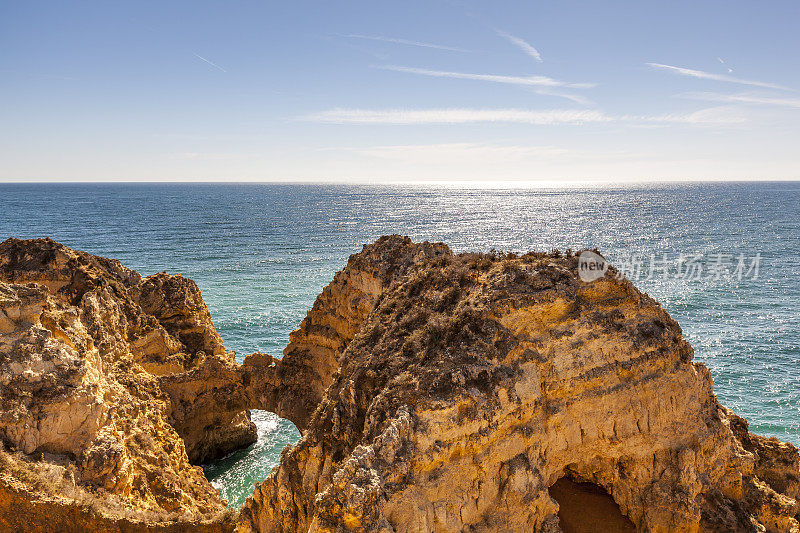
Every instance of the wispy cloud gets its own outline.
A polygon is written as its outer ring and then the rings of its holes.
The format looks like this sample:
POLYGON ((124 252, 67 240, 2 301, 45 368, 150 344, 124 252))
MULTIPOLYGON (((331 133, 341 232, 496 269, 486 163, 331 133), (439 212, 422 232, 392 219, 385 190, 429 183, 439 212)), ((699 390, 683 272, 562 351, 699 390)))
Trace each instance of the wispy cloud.
POLYGON ((388 65, 376 67, 386 70, 437 77, 473 80, 517 85, 530 86, 558 87, 577 88, 589 88, 597 86, 593 83, 577 83, 565 82, 544 76, 515 76, 465 73, 424 69, 418 68, 388 65))
POLYGON ((453 161, 497 159, 505 161, 535 157, 550 157, 557 156, 567 153, 567 149, 549 146, 506 145, 482 143, 442 143, 438 144, 406 145, 398 145, 378 146, 354 150, 360 154, 386 159, 393 159, 407 161, 411 158, 415 161, 436 161, 440 160, 453 161))
POLYGON ((649 67, 670 71, 685 76, 711 80, 727 82, 767 88, 786 90, 794 90, 785 86, 757 81, 741 79, 736 77, 720 74, 711 73, 703 71, 655 63, 646 63, 649 67))
POLYGON ((546 110, 536 110, 511 108, 491 109, 460 108, 420 109, 399 109, 377 110, 336 108, 299 117, 299 120, 336 124, 379 125, 421 125, 483 123, 510 123, 540 125, 579 125, 591 123, 608 123, 617 122, 646 125, 671 124, 704 125, 723 125, 743 122, 744 118, 736 110, 724 107, 716 107, 685 114, 643 115, 630 115, 614 116, 595 110, 554 109, 546 110))
POLYGON ((772 105, 800 109, 800 99, 796 98, 785 98, 764 96, 748 94, 725 94, 705 92, 692 92, 681 94, 680 96, 693 99, 726 103, 737 103, 759 105, 772 105))
POLYGON ((728 73, 732 73, 733 71, 733 69, 727 65, 725 61, 720 57, 717 57, 718 61, 722 64, 725 65, 726 70, 727 68, 728 73))
POLYGON ((535 89, 535 93, 542 95, 558 97, 566 99, 581 105, 589 106, 595 104, 590 100, 580 95, 569 93, 559 91, 546 88, 535 89))
POLYGON ((308 115, 300 118, 307 121, 347 124, 392 124, 401 125, 424 124, 458 124, 484 122, 497 122, 545 125, 568 124, 580 124, 588 122, 605 122, 611 119, 599 111, 577 110, 531 110, 507 108, 501 109, 450 108, 436 109, 401 109, 379 110, 351 109, 338 108, 308 115))
POLYGON ((379 36, 356 34, 344 34, 343 37, 384 42, 411 46, 449 51, 462 52, 468 52, 470 50, 437 44, 404 39, 379 36))
POLYGON ((222 71, 223 72, 227 72, 227 70, 211 61, 195 53, 193 55, 212 66, 222 71))
POLYGON ((540 63, 543 62, 543 58, 538 50, 530 44, 524 40, 501 30, 495 30, 497 34, 504 38, 519 48, 528 55, 540 63))
POLYGON ((701 125, 728 125, 744 123, 747 119, 740 110, 734 107, 726 106, 717 106, 703 109, 689 113, 685 113, 650 115, 624 115, 619 117, 619 121, 645 125, 674 124, 701 125))
POLYGON ((203 152, 177 152, 169 154, 170 159, 180 160, 226 161, 244 159, 253 159, 257 157, 257 154, 239 153, 203 152))

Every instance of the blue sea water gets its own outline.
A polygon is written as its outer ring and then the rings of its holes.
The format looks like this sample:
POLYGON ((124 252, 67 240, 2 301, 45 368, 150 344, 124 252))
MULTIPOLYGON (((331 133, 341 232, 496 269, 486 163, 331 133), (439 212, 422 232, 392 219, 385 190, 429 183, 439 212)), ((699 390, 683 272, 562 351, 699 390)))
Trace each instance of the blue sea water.
MULTIPOLYGON (((49 236, 74 248, 117 259, 145 275, 162 271, 182 274, 197 281, 227 348, 236 350, 240 358, 256 350, 280 355, 290 331, 296 328, 320 291, 353 253, 382 234, 402 233, 416 240, 446 241, 455 251, 534 250, 598 248, 614 264, 631 267, 641 260, 642 272, 634 283, 660 301, 682 327, 699 360, 710 366, 719 400, 750 420, 752 431, 800 444, 800 183, 686 184, 591 188, 504 190, 326 185, 240 184, 0 184, 0 239, 49 236), (687 279, 674 270, 648 277, 652 255, 661 260, 665 253, 668 260, 687 259, 682 268, 697 279, 687 279), (748 269, 759 256, 758 277, 752 270, 741 275, 708 275, 716 262, 735 270, 741 255, 748 269)), ((253 412, 259 431, 259 443, 203 468, 231 505, 238 506, 278 461, 281 450, 300 436, 292 424, 268 412, 253 412)))

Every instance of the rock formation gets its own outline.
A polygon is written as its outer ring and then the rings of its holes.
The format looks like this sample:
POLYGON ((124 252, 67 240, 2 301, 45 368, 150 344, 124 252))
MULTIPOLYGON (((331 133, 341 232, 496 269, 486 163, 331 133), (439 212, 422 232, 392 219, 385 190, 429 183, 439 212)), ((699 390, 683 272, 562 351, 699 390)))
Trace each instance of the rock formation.
POLYGON ((641 531, 797 531, 798 457, 794 446, 748 433, 746 423, 718 403, 707 367, 692 362, 693 352, 677 325, 657 303, 611 271, 605 278, 586 284, 576 277, 577 258, 570 254, 453 254, 443 247, 430 248, 414 262, 404 261, 396 277, 362 276, 362 257, 371 271, 393 272, 395 257, 417 256, 410 241, 392 236, 365 248, 321 295, 302 327, 292 338, 311 368, 337 369, 299 443, 283 452, 279 465, 246 502, 239 519, 239 532, 306 532, 559 531, 558 504, 550 489, 562 480, 587 483, 608 493, 632 526, 641 531), (347 297, 355 286, 358 300, 347 297))
POLYGON ((370 246, 365 246, 362 252, 351 256, 346 267, 335 275, 332 281, 318 297, 298 329, 291 334, 277 373, 280 393, 274 408, 264 407, 292 421, 302 432, 331 382, 345 349, 358 332, 384 291, 394 280, 402 278, 409 268, 450 252, 446 245, 426 243, 416 244, 407 239, 389 238, 370 246))
POLYGON ((169 391, 175 403, 200 412, 208 410, 235 413, 245 409, 268 410, 292 421, 301 432, 305 430, 308 421, 331 383, 345 349, 375 306, 378 298, 393 280, 401 278, 409 268, 449 252, 445 245, 427 243, 415 244, 406 239, 382 239, 378 244, 364 247, 363 252, 351 256, 347 265, 320 294, 298 329, 292 332, 281 360, 267 354, 257 353, 247 356, 240 367, 218 359, 207 359, 188 372, 172 374, 161 379, 162 388, 169 391))
POLYGON ((72 250, 48 239, 25 241, 10 239, 0 244, 0 441, 0 531, 139 531, 145 528, 167 531, 190 526, 200 531, 231 530, 232 515, 199 468, 189 463, 225 453, 255 440, 255 428, 245 412, 229 413, 216 410, 199 413, 169 399, 169 389, 160 387, 160 378, 185 371, 211 360, 235 366, 233 355, 225 351, 196 285, 185 277, 160 274, 144 278, 115 261, 72 250))
POLYGON ((443 244, 418 243, 392 235, 363 248, 327 286, 290 340, 281 360, 256 352, 240 364, 225 350, 194 282, 162 273, 144 278, 114 261, 71 250, 48 239, 25 241, 8 239, 0 248, 0 531, 214 531, 265 532, 560 531, 590 517, 623 531, 796 531, 800 488, 796 447, 749 433, 747 422, 717 403, 708 369, 697 363, 677 324, 650 298, 611 271, 602 279, 587 284, 576 277, 577 258, 571 254, 454 254, 443 244), (221 455, 254 440, 246 409, 267 409, 293 421, 303 434, 299 442, 283 451, 279 466, 255 490, 239 514, 229 511, 194 463, 221 455))

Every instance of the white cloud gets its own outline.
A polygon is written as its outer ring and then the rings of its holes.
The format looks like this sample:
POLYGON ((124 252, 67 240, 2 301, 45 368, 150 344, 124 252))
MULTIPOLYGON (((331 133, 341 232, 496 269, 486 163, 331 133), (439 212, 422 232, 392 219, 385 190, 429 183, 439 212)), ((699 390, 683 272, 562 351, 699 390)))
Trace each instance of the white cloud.
POLYGON ((191 160, 214 161, 226 161, 248 159, 253 159, 257 157, 256 154, 243 153, 227 152, 176 152, 168 154, 168 157, 173 160, 191 160))
POLYGON ((747 80, 721 74, 717 74, 691 69, 655 63, 645 63, 649 66, 658 69, 667 70, 685 76, 711 80, 727 82, 755 86, 774 89, 793 90, 785 86, 757 81, 747 80))
POLYGON ((355 34, 348 34, 342 36, 349 38, 377 41, 405 45, 434 49, 459 52, 469 52, 467 50, 460 48, 424 42, 415 41, 411 40, 378 36, 355 34))
POLYGON ((543 60, 539 51, 529 43, 522 39, 500 30, 495 30, 498 34, 519 48, 528 55, 541 63, 543 60))
POLYGON ((428 76, 483 81, 528 86, 560 87, 577 88, 590 88, 597 85, 593 83, 573 83, 560 81, 544 76, 513 76, 499 75, 477 74, 442 71, 408 67, 388 65, 377 67, 386 70, 423 75, 428 76))
POLYGON ((507 108, 503 109, 446 108, 440 109, 401 109, 379 110, 351 109, 336 108, 331 110, 315 113, 300 118, 304 120, 316 122, 346 124, 390 124, 401 125, 424 124, 459 124, 484 122, 532 124, 539 125, 579 124, 590 122, 607 122, 612 119, 599 111, 583 110, 531 110, 507 108))
POLYGON ((512 123, 538 125, 578 125, 590 123, 607 123, 616 122, 646 125, 669 124, 708 125, 724 125, 744 122, 745 118, 734 108, 721 106, 699 110, 688 114, 634 115, 611 116, 596 110, 553 109, 547 110, 535 110, 510 108, 492 109, 458 108, 423 109, 401 109, 375 110, 338 108, 302 116, 300 120, 334 124, 385 125, 418 125, 484 123, 512 123))
POLYGON ((568 153, 566 149, 548 146, 505 145, 477 143, 443 143, 439 144, 415 145, 397 145, 379 146, 356 150, 360 154, 379 158, 406 161, 412 160, 416 162, 464 162, 470 160, 484 161, 488 159, 510 161, 544 157, 555 157, 568 153))
POLYGON ((746 122, 746 118, 737 108, 728 106, 719 106, 699 110, 691 113, 677 114, 645 115, 625 115, 619 118, 622 121, 647 124, 671 124, 706 125, 714 125, 737 124, 746 122))
POLYGON ((570 93, 566 93, 555 90, 545 88, 535 89, 536 93, 541 95, 552 96, 563 98, 579 104, 589 106, 595 104, 590 100, 580 95, 570 93))
POLYGON ((733 71, 733 69, 728 66, 722 58, 719 57, 717 58, 720 63, 724 65, 727 70, 728 73, 732 73, 733 71))
POLYGON ((764 96, 748 94, 724 94, 705 92, 694 92, 681 95, 686 98, 727 103, 737 103, 761 105, 772 105, 800 109, 800 99, 796 98, 785 98, 764 96))
POLYGON ((194 55, 201 60, 218 69, 222 71, 223 72, 227 72, 227 70, 211 61, 195 53, 192 55, 194 55))

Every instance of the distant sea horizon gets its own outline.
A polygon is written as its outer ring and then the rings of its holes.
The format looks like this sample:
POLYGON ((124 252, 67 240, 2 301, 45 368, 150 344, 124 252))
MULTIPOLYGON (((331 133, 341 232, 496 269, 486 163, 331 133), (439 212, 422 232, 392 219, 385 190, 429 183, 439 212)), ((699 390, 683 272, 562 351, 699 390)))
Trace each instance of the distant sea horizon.
MULTIPOLYGON (((224 182, 54 182, 0 183, 0 239, 50 237, 73 248, 116 259, 145 275, 164 271, 183 274, 197 282, 227 349, 235 350, 239 359, 256 350, 280 356, 291 331, 297 327, 319 292, 346 263, 348 256, 384 234, 404 234, 416 241, 443 241, 455 251, 599 250, 641 289, 655 298, 677 320, 695 351, 695 360, 709 366, 720 402, 749 420, 751 431, 800 444, 800 181, 659 182, 521 187, 505 188, 407 184, 361 184, 294 182, 224 182)), ((252 416, 259 428, 259 443, 203 468, 232 506, 239 506, 252 490, 252 483, 264 479, 278 459, 282 448, 300 436, 292 424, 269 413, 255 411, 252 416)))
POLYGON ((461 180, 371 180, 367 179, 349 180, 302 179, 280 180, 196 179, 182 179, 164 180, 158 179, 124 180, 109 179, 105 180, 77 179, 12 179, 0 180, 0 185, 102 185, 117 186, 140 185, 220 185, 224 186, 253 185, 335 186, 359 186, 401 188, 466 189, 511 189, 534 190, 540 189, 607 188, 633 188, 701 185, 780 184, 800 184, 800 177, 789 179, 710 179, 681 178, 662 180, 619 180, 600 178, 561 180, 496 180, 482 181, 469 179, 461 180))

